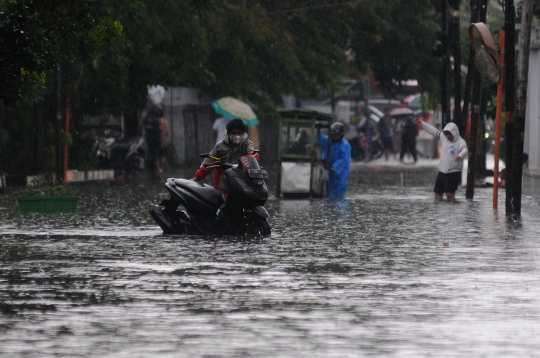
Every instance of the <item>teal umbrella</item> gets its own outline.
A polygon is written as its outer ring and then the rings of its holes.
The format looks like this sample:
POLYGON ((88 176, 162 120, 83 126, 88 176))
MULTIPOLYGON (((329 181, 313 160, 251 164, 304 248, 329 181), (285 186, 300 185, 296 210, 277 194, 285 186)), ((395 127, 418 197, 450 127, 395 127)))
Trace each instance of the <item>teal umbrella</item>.
POLYGON ((225 97, 211 102, 211 106, 212 106, 215 112, 230 120, 237 118, 242 119, 247 126, 250 127, 259 124, 259 122, 254 112, 251 107, 247 104, 237 99, 230 97, 225 97))
POLYGON ((417 94, 416 96, 415 94, 413 99, 408 102, 408 107, 413 110, 417 110, 422 109, 421 100, 421 94, 417 94))

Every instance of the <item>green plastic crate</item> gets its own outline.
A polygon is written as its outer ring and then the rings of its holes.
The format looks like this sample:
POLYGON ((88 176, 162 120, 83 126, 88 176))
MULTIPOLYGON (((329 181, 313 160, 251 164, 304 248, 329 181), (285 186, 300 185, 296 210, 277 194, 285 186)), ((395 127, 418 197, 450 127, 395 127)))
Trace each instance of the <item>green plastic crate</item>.
POLYGON ((79 197, 75 196, 33 196, 31 197, 24 197, 18 198, 20 213, 71 213, 76 212, 79 197))

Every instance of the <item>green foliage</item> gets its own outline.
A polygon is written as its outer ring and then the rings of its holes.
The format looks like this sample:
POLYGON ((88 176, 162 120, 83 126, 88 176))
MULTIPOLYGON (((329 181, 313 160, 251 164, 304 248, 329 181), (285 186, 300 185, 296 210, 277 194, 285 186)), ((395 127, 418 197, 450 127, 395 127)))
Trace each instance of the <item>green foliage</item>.
MULTIPOLYGON (((330 0, 164 0, 160 1, 146 0, 0 0, 0 82, 0 100, 10 104, 45 97, 47 103, 55 101, 51 94, 54 71, 59 62, 62 66, 62 96, 70 99, 73 116, 73 160, 86 161, 91 143, 84 135, 80 122, 82 116, 110 113, 136 119, 146 104, 147 85, 186 86, 197 88, 211 98, 234 96, 257 104, 261 116, 280 102, 283 95, 293 95, 301 99, 316 98, 320 90, 338 90, 338 82, 348 74, 361 75, 371 71, 387 95, 394 96, 403 90, 400 82, 417 78, 424 91, 434 93, 438 86, 439 62, 431 55, 437 27, 435 8, 429 0, 395 0, 354 2, 330 0)), ((7 137, 11 143, 3 148, 2 155, 15 153, 15 148, 31 152, 33 137, 21 135, 24 130, 32 130, 32 118, 20 115, 21 124, 16 124, 15 115, 0 121, 0 136, 7 137)), ((54 141, 47 139, 45 145, 50 163, 54 163, 54 141)), ((50 130, 55 122, 55 112, 48 110, 44 120, 50 130)), ((16 163, 30 163, 29 158, 22 158, 16 163)), ((32 113, 30 106, 25 111, 32 113)))
POLYGON ((104 44, 111 38, 119 35, 121 28, 120 24, 106 19, 101 19, 96 16, 90 2, 82 0, 66 0, 62 1, 44 0, 9 0, 0 3, 0 78, 0 99, 7 104, 19 103, 23 99, 35 99, 42 90, 47 79, 44 71, 55 68, 58 63, 75 60, 79 58, 89 58, 104 44))
POLYGON ((149 0, 104 0, 99 3, 100 11, 123 25, 123 38, 115 42, 89 62, 70 69, 77 94, 76 102, 87 114, 107 110, 116 112, 142 109, 146 103, 146 89, 148 84, 161 84, 167 86, 190 86, 200 89, 212 98, 227 96, 241 97, 266 107, 280 101, 283 94, 292 94, 304 98, 316 95, 318 88, 331 88, 345 73, 347 66, 342 48, 346 41, 345 24, 339 25, 339 12, 318 11, 312 17, 302 12, 284 16, 268 16, 268 12, 281 9, 284 4, 274 1, 249 2, 239 1, 206 1, 170 0, 157 3, 149 0))
POLYGON ((436 27, 434 8, 428 0, 399 0, 338 4, 334 0, 306 1, 286 1, 266 0, 257 2, 208 0, 204 1, 166 0, 159 2, 148 0, 103 0, 92 5, 82 0, 60 2, 56 7, 48 1, 5 1, 1 4, 8 17, 0 25, 14 36, 2 36, 2 47, 24 43, 19 52, 4 57, 29 59, 18 66, 31 76, 17 75, 16 79, 23 88, 39 88, 41 82, 36 80, 36 76, 45 74, 41 71, 67 59, 73 63, 70 71, 72 88, 87 94, 79 99, 85 109, 96 108, 124 108, 130 105, 145 106, 146 85, 159 83, 169 86, 186 85, 200 88, 212 97, 233 95, 264 103, 269 99, 279 101, 282 94, 293 94, 300 98, 313 97, 318 88, 332 89, 349 68, 345 53, 353 54, 360 69, 371 68, 380 84, 390 94, 398 93, 402 80, 417 79, 428 87, 432 86, 437 63, 431 60, 430 53, 436 27), (96 50, 104 43, 109 45, 97 55, 96 50), (89 62, 73 61, 75 57, 89 62))
POLYGON ((358 66, 367 70, 366 65, 371 69, 381 89, 391 98, 402 91, 402 81, 417 79, 424 91, 435 92, 438 87, 437 81, 439 72, 440 64, 432 55, 432 48, 436 38, 435 33, 438 27, 435 10, 429 0, 389 0, 362 3, 358 5, 354 14, 356 21, 350 21, 354 32, 352 44, 358 66))
MULTIPOLYGON (((17 28, 30 28, 30 34, 38 39, 32 43, 40 45, 32 50, 31 63, 22 67, 30 73, 69 57, 66 73, 68 90, 74 94, 74 104, 86 113, 98 113, 104 110, 125 111, 130 106, 140 110, 146 104, 146 85, 158 83, 167 86, 192 86, 200 89, 213 98, 229 95, 245 98, 263 106, 280 101, 283 94, 292 94, 300 98, 315 97, 319 89, 337 89, 337 82, 352 68, 346 54, 353 55, 356 66, 365 71, 369 66, 385 91, 392 95, 400 91, 400 80, 417 79, 427 87, 431 86, 437 70, 437 63, 429 60, 436 26, 433 7, 428 0, 396 0, 338 4, 333 0, 262 1, 250 2, 236 0, 216 1, 165 0, 158 2, 147 0, 103 0, 90 6, 81 0, 64 3, 53 9, 37 1, 26 1, 24 7, 20 2, 10 1, 8 7, 13 15, 22 14, 25 21, 17 28), (53 36, 55 46, 43 46, 45 35, 55 34, 60 28, 70 36, 53 36), (42 26, 30 27, 28 22, 41 19, 42 26), (98 53, 94 51, 104 42, 109 44, 98 53), (62 26, 49 20, 60 16, 62 26), (73 61, 73 55, 86 61, 73 61), (62 28, 67 23, 75 28, 62 28), (87 20, 101 18, 96 23, 87 20), (115 36, 122 31, 123 37, 115 36)), ((39 83, 28 81, 28 87, 39 88, 39 83)))
POLYGON ((208 55, 208 51, 205 47, 206 40, 193 6, 188 6, 190 2, 172 0, 157 2, 146 0, 103 0, 96 4, 97 9, 111 21, 122 24, 122 36, 111 40, 109 46, 105 47, 90 60, 70 63, 66 66, 65 77, 67 91, 71 93, 74 108, 86 114, 133 112, 140 111, 146 105, 147 85, 152 84, 160 84, 168 86, 193 85, 207 82, 208 72, 200 65, 208 55))
POLYGON ((18 191, 13 194, 17 197, 24 197, 47 196, 71 196, 70 191, 65 187, 61 185, 56 185, 58 186, 53 186, 33 187, 18 191))
POLYGON ((49 196, 68 196, 72 195, 70 188, 66 186, 55 184, 51 177, 40 176, 33 179, 29 186, 28 185, 25 189, 14 192, 15 197, 19 198, 22 197, 49 196))

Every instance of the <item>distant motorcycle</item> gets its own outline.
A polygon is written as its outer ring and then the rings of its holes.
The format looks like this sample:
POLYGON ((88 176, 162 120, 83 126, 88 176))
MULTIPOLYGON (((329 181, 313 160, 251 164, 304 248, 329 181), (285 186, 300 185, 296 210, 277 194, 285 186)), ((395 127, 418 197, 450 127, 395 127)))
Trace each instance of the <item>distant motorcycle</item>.
POLYGON ((138 171, 144 169, 145 146, 143 138, 135 137, 128 139, 121 139, 117 133, 106 133, 105 137, 99 138, 96 142, 95 147, 98 165, 99 169, 108 169, 121 170, 127 173, 133 173, 138 171))
POLYGON ((384 146, 380 137, 379 133, 373 133, 370 141, 368 137, 364 131, 360 131, 357 137, 349 141, 351 146, 351 156, 354 161, 359 161, 374 160, 380 158, 384 152, 384 146))

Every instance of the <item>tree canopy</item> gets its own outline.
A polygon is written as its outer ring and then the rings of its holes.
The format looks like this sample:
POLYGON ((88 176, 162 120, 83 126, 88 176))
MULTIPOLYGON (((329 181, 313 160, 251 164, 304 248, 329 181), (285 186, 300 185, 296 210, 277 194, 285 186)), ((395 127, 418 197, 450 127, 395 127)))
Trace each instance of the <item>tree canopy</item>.
POLYGON ((265 0, 254 2, 238 0, 207 0, 201 1, 179 0, 166 0, 159 2, 148 0, 102 0, 96 5, 102 14, 122 24, 124 37, 104 50, 92 60, 78 66, 77 84, 88 109, 138 107, 144 106, 147 84, 161 84, 167 86, 189 86, 197 88, 213 98, 229 95, 240 97, 261 105, 269 106, 280 101, 282 95, 291 94, 303 99, 315 97, 320 89, 337 89, 336 84, 345 74, 365 72, 369 67, 383 90, 390 95, 398 94, 402 80, 415 79, 433 89, 438 72, 436 60, 431 57, 431 49, 435 40, 436 20, 434 8, 428 0, 402 0, 350 2, 331 0, 305 0, 287 1, 265 0))
POLYGON ((144 105, 147 85, 159 83, 168 86, 184 85, 198 88, 212 97, 228 95, 239 96, 260 104, 278 102, 283 94, 292 94, 300 98, 314 97, 319 89, 332 89, 345 74, 371 70, 384 91, 391 95, 399 92, 401 80, 415 79, 432 88, 436 64, 431 56, 431 48, 435 40, 436 14, 429 0, 348 1, 326 0, 303 0, 289 1, 263 0, 255 2, 240 0, 165 0, 158 2, 147 0, 56 1, 44 0, 1 0, 0 77, 4 84, 0 97, 11 101, 14 96, 23 97, 44 84, 46 71, 62 61, 69 67, 70 89, 79 93, 80 103, 95 110, 144 105))
POLYGON ((121 31, 121 25, 106 18, 98 18, 87 1, 80 0, 58 1, 26 0, 0 0, 0 80, 2 84, 0 90, 0 98, 8 103, 17 102, 24 98, 32 98, 40 88, 45 85, 46 71, 55 67, 59 62, 90 58, 108 39, 119 35, 121 31))
MULTIPOLYGON (((85 114, 122 113, 134 124, 147 103, 147 85, 184 86, 196 88, 211 98, 233 96, 257 104, 260 114, 269 111, 286 95, 293 95, 299 99, 316 99, 321 91, 337 91, 341 80, 346 76, 359 78, 368 73, 374 77, 386 95, 394 96, 400 93, 402 80, 417 79, 423 88, 435 93, 438 85, 439 64, 431 54, 437 28, 437 14, 431 0, 361 0, 357 1, 335 0, 99 0, 0 0, 0 94, 3 106, 24 102, 28 104, 45 95, 43 119, 50 124, 55 120, 55 95, 52 90, 53 72, 60 63, 62 68, 62 95, 69 98, 75 119, 85 114)), ((21 137, 9 127, 21 120, 32 121, 32 108, 28 106, 25 115, 3 111, 0 103, 0 136, 14 140, 21 137)), ((3 141, 4 149, 14 148, 7 139, 3 141)))
POLYGON ((351 21, 353 28, 352 48, 355 54, 356 63, 359 68, 364 68, 369 65, 379 85, 384 92, 392 96, 402 91, 402 82, 413 79, 417 80, 424 89, 433 92, 437 90, 437 82, 441 64, 432 55, 433 46, 436 40, 437 16, 435 9, 429 0, 388 0, 365 2, 358 6, 354 14, 356 21, 351 21))

